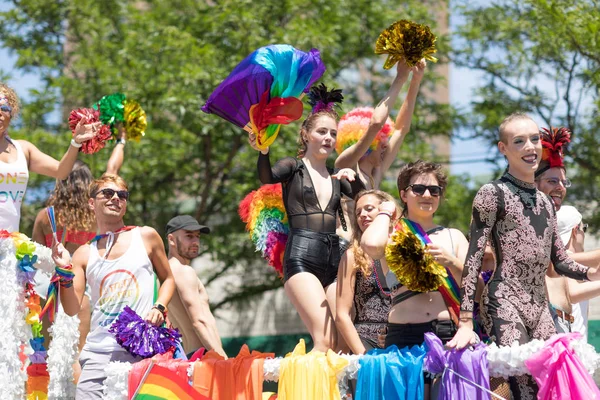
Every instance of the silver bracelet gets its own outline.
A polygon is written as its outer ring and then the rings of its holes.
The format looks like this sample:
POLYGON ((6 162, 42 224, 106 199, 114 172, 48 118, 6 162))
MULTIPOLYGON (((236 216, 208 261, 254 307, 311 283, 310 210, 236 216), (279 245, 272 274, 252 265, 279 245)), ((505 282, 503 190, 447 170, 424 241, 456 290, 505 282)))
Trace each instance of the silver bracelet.
POLYGON ((73 139, 71 139, 70 145, 76 148, 80 148, 82 147, 82 143, 78 143, 73 139))

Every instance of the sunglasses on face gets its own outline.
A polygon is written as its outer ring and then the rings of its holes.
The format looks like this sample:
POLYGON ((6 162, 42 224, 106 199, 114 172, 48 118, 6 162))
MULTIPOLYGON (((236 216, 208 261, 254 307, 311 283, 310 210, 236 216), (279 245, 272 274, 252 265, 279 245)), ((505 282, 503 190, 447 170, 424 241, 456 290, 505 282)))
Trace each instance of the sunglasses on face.
POLYGON ((129 194, 130 193, 126 190, 116 190, 108 188, 107 188, 99 190, 94 197, 98 195, 98 194, 102 194, 105 199, 112 199, 116 193, 119 199, 122 200, 128 200, 129 194))
POLYGON ((545 179, 548 184, 554 187, 558 186, 561 182, 565 188, 567 188, 571 187, 572 183, 571 182, 568 178, 564 180, 561 180, 557 178, 548 178, 546 179, 545 179))
POLYGON ((8 113, 10 116, 12 113, 12 107, 8 105, 0 105, 0 111, 6 113, 8 113))
POLYGON ((411 189, 414 194, 419 196, 423 196, 427 190, 428 192, 429 190, 430 195, 434 197, 439 197, 442 193, 442 187, 437 185, 430 185, 414 184, 410 184, 407 188, 411 189))

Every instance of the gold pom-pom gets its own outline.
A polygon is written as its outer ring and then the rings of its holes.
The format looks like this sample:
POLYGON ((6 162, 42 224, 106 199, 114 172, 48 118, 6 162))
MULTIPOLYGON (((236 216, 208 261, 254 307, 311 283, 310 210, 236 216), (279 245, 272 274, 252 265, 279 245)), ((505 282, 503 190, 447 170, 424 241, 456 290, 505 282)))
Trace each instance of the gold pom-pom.
POLYGON ((127 139, 130 140, 140 141, 141 137, 145 135, 145 130, 147 126, 146 114, 137 101, 131 100, 125 100, 124 109, 124 125, 127 135, 127 139))
POLYGON ((399 282, 403 284, 408 290, 419 292, 428 292, 438 289, 443 283, 443 278, 447 277, 447 273, 445 268, 434 261, 433 257, 425 251, 419 239, 411 231, 396 230, 391 237, 391 243, 386 246, 385 253, 386 260, 390 269, 396 276, 399 282))
POLYGON ((414 67, 422 58, 434 62, 438 61, 433 55, 437 50, 435 46, 436 38, 428 26, 419 24, 406 20, 401 20, 394 23, 382 32, 377 40, 375 51, 376 54, 388 54, 388 57, 384 65, 384 69, 390 69, 403 58, 409 67, 414 67))

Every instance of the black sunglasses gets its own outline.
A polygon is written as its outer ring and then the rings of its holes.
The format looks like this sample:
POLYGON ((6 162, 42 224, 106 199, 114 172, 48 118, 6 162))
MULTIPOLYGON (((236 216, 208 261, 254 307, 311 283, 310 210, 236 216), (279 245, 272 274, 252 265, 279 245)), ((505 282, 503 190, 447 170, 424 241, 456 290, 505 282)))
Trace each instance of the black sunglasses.
POLYGON ((12 107, 8 105, 1 105, 0 107, 0 111, 7 113, 11 115, 12 115, 12 107))
POLYGON ((119 190, 117 191, 113 189, 107 188, 97 191, 94 197, 101 193, 105 199, 112 199, 115 194, 116 193, 119 199, 122 200, 128 200, 129 194, 130 193, 126 190, 119 190))
POLYGON ((588 228, 588 224, 586 223, 582 224, 580 224, 580 229, 583 233, 587 233, 586 232, 588 228))
POLYGON ((419 196, 423 196, 427 190, 428 192, 429 190, 430 195, 434 197, 439 197, 442 193, 442 187, 437 185, 429 185, 415 184, 411 184, 406 188, 410 188, 413 192, 415 194, 419 196))

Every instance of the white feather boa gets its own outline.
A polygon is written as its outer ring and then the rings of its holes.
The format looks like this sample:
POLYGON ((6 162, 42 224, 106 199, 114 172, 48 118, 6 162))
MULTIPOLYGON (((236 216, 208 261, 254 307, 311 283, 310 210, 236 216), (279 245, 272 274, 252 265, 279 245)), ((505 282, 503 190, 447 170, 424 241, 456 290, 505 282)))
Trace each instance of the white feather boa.
MULTIPOLYGON (((15 248, 13 238, 0 238, 0 281, 2 285, 0 292, 0 399, 4 400, 21 399, 25 398, 25 384, 27 377, 25 369, 19 357, 20 349, 24 344, 24 352, 27 356, 33 352, 28 341, 32 336, 30 327, 25 323, 26 309, 26 302, 23 283, 20 278, 19 262, 15 256, 15 248)), ((78 327, 79 321, 77 317, 71 318, 67 316, 62 311, 57 314, 55 323, 51 329, 53 341, 48 352, 48 369, 50 377, 49 393, 49 399, 65 399, 74 398, 73 372, 72 367, 75 357, 79 334, 78 327)), ((54 273, 54 264, 51 257, 51 250, 44 246, 37 244, 34 254, 38 257, 34 267, 48 274, 54 273)))

